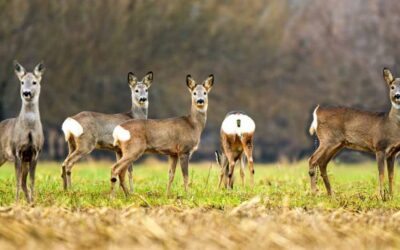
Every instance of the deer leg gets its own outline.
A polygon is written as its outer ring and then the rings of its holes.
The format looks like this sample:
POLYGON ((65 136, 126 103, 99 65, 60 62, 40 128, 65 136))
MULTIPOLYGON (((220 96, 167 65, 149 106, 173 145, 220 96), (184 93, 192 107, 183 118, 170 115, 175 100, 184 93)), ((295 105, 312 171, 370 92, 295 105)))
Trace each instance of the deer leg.
MULTIPOLYGON (((321 172, 321 176, 324 182, 328 195, 332 195, 331 187, 327 173, 327 166, 330 161, 337 152, 343 147, 341 143, 337 143, 339 144, 333 144, 329 145, 321 146, 317 149, 310 159, 309 163, 310 165, 310 178, 314 178, 314 181, 311 182, 312 185, 314 185, 314 191, 315 189, 314 194, 316 190, 316 179, 317 177, 314 171, 316 166, 319 166, 321 172)), ((312 190, 313 192, 313 187, 312 190)))
POLYGON ((21 186, 26 198, 27 202, 30 203, 31 203, 31 198, 27 185, 27 178, 29 171, 29 163, 27 162, 23 162, 22 165, 22 169, 21 186))
MULTIPOLYGON (((133 169, 133 165, 130 165, 128 168, 128 172, 129 188, 129 192, 132 193, 133 193, 134 188, 133 181, 133 173, 132 175, 133 169)), ((122 158, 122 152, 118 152, 117 151, 116 156, 117 161, 122 158)))
POLYGON ((16 203, 20 202, 19 201, 19 195, 22 183, 22 164, 21 159, 17 156, 15 160, 15 164, 16 180, 16 203))
POLYGON ((330 147, 324 151, 322 155, 323 155, 319 165, 320 167, 321 172, 321 176, 324 182, 328 195, 330 195, 332 194, 331 187, 327 173, 327 166, 330 161, 339 150, 341 149, 342 145, 340 144, 337 145, 333 147, 330 147))
POLYGON ((384 180, 385 162, 385 153, 380 151, 376 153, 376 159, 378 164, 379 178, 379 188, 380 194, 382 199, 385 199, 384 188, 384 180))
POLYGON ((254 176, 255 170, 254 172, 253 154, 253 142, 252 138, 248 139, 245 136, 244 138, 243 136, 242 141, 244 152, 246 156, 250 173, 250 184, 253 189, 254 186, 254 176))
POLYGON ((189 171, 188 169, 189 165, 189 161, 190 155, 188 154, 184 154, 179 156, 180 164, 183 177, 185 193, 186 192, 188 191, 189 179, 189 171))
POLYGON ((66 159, 62 165, 62 174, 61 176, 63 180, 63 184, 64 190, 67 190, 68 188, 67 178, 66 167, 67 159, 69 159, 71 154, 76 150, 76 147, 75 142, 73 138, 72 138, 68 140, 68 150, 69 148, 68 154, 66 159))
POLYGON ((128 170, 128 174, 129 184, 130 192, 133 192, 134 190, 133 175, 133 164, 131 164, 130 166, 129 164, 128 170))
POLYGON ((126 186, 125 182, 125 178, 127 170, 125 167, 124 169, 122 169, 119 175, 119 177, 120 185, 126 197, 130 196, 129 195, 129 192, 127 187, 126 186))
MULTIPOLYGON (((119 174, 120 185, 124 192, 127 197, 130 192, 133 192, 133 182, 131 187, 132 188, 128 193, 125 183, 125 179, 126 171, 121 171, 124 172, 119 174)), ((121 159, 122 157, 122 152, 118 151, 117 153, 116 151, 116 157, 117 161, 121 159)), ((130 168, 132 166, 131 164, 130 168)))
POLYGON ((393 193, 393 189, 394 171, 395 157, 393 156, 391 156, 386 159, 387 164, 388 173, 389 185, 389 193, 392 197, 393 193))
POLYGON ((144 149, 136 149, 138 150, 127 153, 123 153, 123 154, 122 158, 115 163, 112 167, 111 174, 111 189, 110 196, 112 199, 115 195, 115 189, 116 177, 123 173, 125 174, 129 164, 136 160, 144 153, 144 149))
POLYGON ((167 188, 167 194, 170 194, 171 185, 172 185, 174 178, 176 170, 177 160, 178 162, 178 157, 176 156, 170 156, 170 160, 169 173, 169 178, 167 188))
POLYGON ((92 152, 95 147, 94 145, 89 146, 88 144, 83 147, 77 147, 77 149, 64 161, 63 166, 64 167, 65 167, 66 174, 67 188, 71 188, 72 184, 71 182, 72 182, 71 178, 72 172, 71 172, 73 167, 75 163, 85 156, 91 152, 92 152))
POLYGON ((324 182, 325 188, 326 186, 327 194, 330 196, 332 194, 331 189, 331 187, 327 173, 327 164, 321 164, 320 166, 321 176, 324 182))
POLYGON ((240 173, 242 184, 243 189, 245 186, 245 164, 244 160, 245 162, 244 156, 240 156, 240 173))
POLYGON ((229 160, 229 168, 227 172, 227 181, 228 189, 233 189, 234 177, 234 170, 235 166, 235 162, 232 158, 232 160, 229 160))
POLYGON ((34 192, 35 180, 35 175, 37 163, 37 161, 36 159, 32 159, 30 163, 29 169, 30 183, 30 190, 32 203, 34 201, 34 197, 35 191, 34 192))
POLYGON ((125 172, 121 170, 126 166, 124 165, 126 165, 130 163, 130 158, 124 157, 123 157, 115 163, 112 168, 111 173, 111 188, 110 197, 113 198, 115 197, 115 184, 117 179, 116 178, 117 174, 119 176, 121 172, 125 172), (117 172, 116 171, 117 169, 121 169, 117 172))
POLYGON ((320 144, 320 145, 317 149, 312 155, 309 159, 309 174, 310 178, 311 192, 316 195, 317 191, 316 178, 317 178, 316 173, 316 168, 319 164, 320 158, 322 157, 323 153, 326 149, 326 147, 325 147, 320 144))
POLYGON ((225 172, 224 174, 225 168, 221 168, 220 177, 219 175, 218 189, 222 188, 221 187, 222 182, 224 178, 225 172))

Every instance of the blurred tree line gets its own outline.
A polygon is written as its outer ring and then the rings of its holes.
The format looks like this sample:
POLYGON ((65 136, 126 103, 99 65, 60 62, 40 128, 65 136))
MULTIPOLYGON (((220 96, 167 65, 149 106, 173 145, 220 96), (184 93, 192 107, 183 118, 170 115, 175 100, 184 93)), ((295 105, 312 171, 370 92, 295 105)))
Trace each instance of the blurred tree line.
POLYGON ((149 118, 164 118, 189 113, 190 98, 185 85, 185 77, 189 72, 200 83, 212 72, 216 77, 214 89, 211 91, 207 125, 196 157, 212 159, 212 152, 219 147, 219 127, 226 113, 231 110, 243 110, 253 117, 257 124, 255 153, 257 160, 269 161, 281 158, 297 159, 308 155, 311 150, 312 140, 307 134, 313 108, 318 104, 344 105, 379 111, 389 109, 387 89, 381 75, 382 67, 387 66, 399 74, 400 43, 397 29, 400 25, 400 2, 395 0, 325 0, 249 0, 211 0, 197 1, 175 0, 162 1, 152 0, 53 1, 47 0, 0 0, 0 120, 15 116, 20 109, 19 84, 13 73, 12 62, 16 58, 29 70, 39 61, 44 59, 47 69, 42 83, 41 114, 47 137, 45 157, 61 159, 67 150, 60 128, 62 122, 68 116, 84 110, 114 113, 129 110, 131 104, 126 77, 130 70, 140 77, 150 70, 155 72, 155 80, 150 92, 149 118))

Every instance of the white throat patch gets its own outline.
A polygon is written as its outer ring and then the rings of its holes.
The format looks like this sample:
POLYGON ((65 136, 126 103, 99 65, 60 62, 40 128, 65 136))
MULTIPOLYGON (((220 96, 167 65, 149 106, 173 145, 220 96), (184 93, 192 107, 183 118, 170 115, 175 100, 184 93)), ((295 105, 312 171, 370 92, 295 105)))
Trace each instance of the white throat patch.
POLYGON ((393 108, 398 109, 400 109, 400 104, 397 104, 392 101, 391 103, 393 108))

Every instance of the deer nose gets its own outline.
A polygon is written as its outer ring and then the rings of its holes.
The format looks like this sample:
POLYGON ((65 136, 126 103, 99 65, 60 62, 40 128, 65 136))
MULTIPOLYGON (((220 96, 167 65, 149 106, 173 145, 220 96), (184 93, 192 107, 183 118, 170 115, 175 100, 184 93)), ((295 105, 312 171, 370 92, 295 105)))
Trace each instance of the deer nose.
POLYGON ((197 104, 204 104, 204 99, 198 99, 197 102, 197 104))
POLYGON ((400 94, 395 94, 394 97, 396 99, 400 99, 400 94))
POLYGON ((32 95, 30 91, 23 91, 23 96, 26 97, 30 97, 32 95))
POLYGON ((147 98, 145 97, 141 97, 139 100, 139 102, 143 103, 147 101, 147 98))

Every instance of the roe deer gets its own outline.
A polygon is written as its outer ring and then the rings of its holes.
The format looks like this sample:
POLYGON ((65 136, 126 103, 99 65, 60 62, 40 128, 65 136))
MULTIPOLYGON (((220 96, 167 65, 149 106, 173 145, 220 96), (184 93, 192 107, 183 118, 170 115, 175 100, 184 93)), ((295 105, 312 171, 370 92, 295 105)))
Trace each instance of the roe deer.
POLYGON ((111 197, 114 197, 114 188, 117 176, 119 176, 121 187, 125 190, 124 178, 127 166, 146 152, 168 155, 172 159, 169 171, 169 179, 167 189, 167 193, 169 193, 174 178, 178 157, 179 159, 184 181, 184 187, 187 192, 188 185, 188 168, 189 160, 193 152, 196 151, 200 141, 201 134, 205 126, 206 122, 208 103, 208 94, 213 85, 214 79, 212 74, 201 84, 197 84, 189 74, 186 78, 187 86, 191 94, 191 111, 190 115, 180 117, 165 119, 131 120, 121 124, 115 128, 113 133, 114 141, 114 145, 119 146, 122 152, 122 158, 112 166, 111 187, 111 197))
POLYGON ((331 195, 331 188, 327 173, 327 164, 338 152, 344 148, 374 153, 378 164, 379 176, 379 189, 382 199, 385 199, 384 186, 384 175, 385 161, 388 169, 389 185, 389 192, 391 196, 393 192, 393 182, 395 157, 400 149, 400 79, 393 77, 389 69, 384 68, 383 72, 383 76, 389 88, 390 92, 389 96, 392 106, 389 112, 383 113, 377 113, 369 112, 348 108, 325 108, 317 106, 313 113, 313 120, 310 129, 310 135, 316 134, 319 141, 319 146, 309 159, 309 173, 312 193, 316 192, 316 183, 315 168, 319 166, 322 178, 324 182, 328 195, 331 195))
POLYGON ((251 186, 254 186, 253 146, 253 138, 255 130, 255 124, 253 120, 243 112, 233 111, 227 114, 222 124, 220 134, 221 147, 222 151, 220 154, 217 150, 215 153, 217 162, 221 169, 218 187, 220 188, 223 179, 225 187, 232 189, 234 180, 233 175, 236 162, 240 159, 241 166, 240 171, 242 185, 244 188, 244 180, 245 176, 244 171, 244 156, 246 156, 250 172, 250 178, 251 186))
MULTIPOLYGON (((113 140, 112 133, 114 128, 121 123, 131 119, 147 119, 148 109, 148 92, 153 80, 153 72, 148 72, 140 82, 133 73, 128 72, 128 82, 131 90, 132 102, 132 106, 131 111, 124 113, 112 114, 108 114, 86 111, 77 114, 77 115, 67 118, 62 125, 62 129, 65 135, 65 138, 68 143, 69 153, 62 166, 62 174, 64 189, 66 190, 71 187, 71 171, 74 164, 84 156, 92 152, 95 148, 115 151, 117 159, 121 158, 121 153, 119 149, 113 145, 113 140)), ((132 166, 129 166, 129 176, 130 190, 133 191, 132 166)))
POLYGON ((34 194, 35 174, 38 157, 42 149, 44 139, 39 110, 39 99, 41 86, 40 84, 45 68, 41 62, 35 67, 33 72, 27 72, 16 60, 14 63, 15 72, 20 82, 20 96, 22 100, 22 105, 20 113, 18 117, 5 120, 0 123, 0 167, 7 161, 14 161, 16 174, 16 202, 18 202, 20 189, 22 189, 28 202, 33 204, 34 194), (27 177, 29 173, 30 179, 30 193, 27 187, 27 177))

